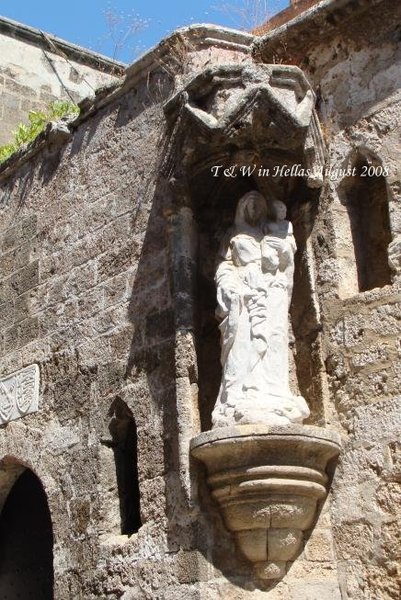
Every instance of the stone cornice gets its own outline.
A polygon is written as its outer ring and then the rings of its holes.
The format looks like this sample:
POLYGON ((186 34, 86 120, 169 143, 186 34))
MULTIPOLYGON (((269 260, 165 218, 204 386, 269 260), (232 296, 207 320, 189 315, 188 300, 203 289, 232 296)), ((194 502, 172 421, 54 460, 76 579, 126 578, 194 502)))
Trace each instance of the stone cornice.
POLYGON ((188 54, 204 49, 215 47, 223 49, 236 50, 243 53, 250 53, 254 39, 253 35, 231 29, 210 25, 192 25, 192 26, 179 29, 163 40, 155 47, 141 57, 127 68, 124 77, 109 85, 97 90, 94 98, 87 98, 80 102, 81 113, 78 118, 73 121, 50 124, 33 142, 26 147, 20 149, 0 166, 0 183, 14 173, 20 166, 28 161, 49 145, 58 146, 65 144, 79 124, 88 118, 101 108, 108 105, 133 88, 141 81, 146 80, 151 72, 159 68, 171 53, 173 48, 180 44, 188 54))
POLYGON ((168 61, 169 56, 173 56, 177 47, 182 54, 181 61, 185 61, 185 55, 204 49, 212 47, 237 51, 250 54, 255 37, 250 34, 231 29, 210 25, 200 25, 180 28, 164 39, 156 46, 148 51, 126 69, 124 79, 98 90, 94 99, 90 98, 85 99, 80 103, 81 109, 81 115, 80 119, 114 100, 136 85, 140 81, 148 77, 150 73, 161 67, 165 69, 165 61, 168 61))
POLYGON ((45 33, 38 29, 25 25, 4 17, 0 17, 0 35, 4 35, 42 48, 50 52, 56 52, 75 62, 94 68, 113 75, 120 75, 124 72, 125 64, 61 39, 48 33, 45 33))
POLYGON ((274 29, 255 41, 253 48, 253 55, 256 60, 266 62, 279 62, 287 57, 297 56, 300 52, 304 55, 307 50, 315 45, 325 38, 329 37, 342 30, 343 25, 354 16, 383 2, 383 0, 323 0, 282 25, 274 29))
POLYGON ((145 71, 152 71, 160 65, 160 61, 178 44, 183 44, 188 52, 198 51, 205 48, 214 47, 235 50, 243 52, 250 53, 253 42, 255 38, 252 34, 208 24, 198 24, 187 27, 180 28, 164 39, 156 46, 149 51, 128 67, 126 71, 127 78, 135 78, 137 74, 145 71))

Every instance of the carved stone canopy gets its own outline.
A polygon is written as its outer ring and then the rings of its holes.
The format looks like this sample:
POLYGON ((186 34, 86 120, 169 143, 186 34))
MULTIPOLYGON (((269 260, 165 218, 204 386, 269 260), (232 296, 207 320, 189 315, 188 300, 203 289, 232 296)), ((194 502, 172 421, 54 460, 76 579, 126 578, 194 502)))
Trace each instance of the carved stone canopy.
POLYGON ((301 70, 296 66, 252 64, 240 65, 235 64, 213 67, 205 70, 194 78, 165 105, 165 113, 173 128, 169 160, 170 171, 195 172, 217 163, 228 164, 241 153, 247 155, 248 159, 265 165, 274 154, 276 164, 303 164, 309 171, 307 182, 312 187, 319 187, 322 182, 321 174, 324 158, 324 149, 320 129, 314 108, 315 96, 311 87, 301 70))

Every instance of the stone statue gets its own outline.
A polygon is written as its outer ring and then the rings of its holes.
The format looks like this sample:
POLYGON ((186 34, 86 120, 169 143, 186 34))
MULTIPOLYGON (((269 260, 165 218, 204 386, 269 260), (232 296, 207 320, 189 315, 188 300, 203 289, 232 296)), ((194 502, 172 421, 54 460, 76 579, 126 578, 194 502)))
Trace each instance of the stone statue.
POLYGON ((220 324, 222 345, 221 360, 223 369, 221 386, 212 417, 213 428, 238 424, 257 423, 281 426, 301 422, 309 415, 309 409, 303 397, 292 395, 289 388, 288 336, 289 322, 288 315, 293 283, 295 243, 291 223, 286 220, 286 205, 276 200, 270 205, 274 215, 274 219, 268 219, 268 209, 264 198, 259 192, 253 191, 244 195, 239 201, 236 212, 234 227, 228 231, 228 239, 221 253, 216 275, 218 308, 217 315, 221 320, 220 324))

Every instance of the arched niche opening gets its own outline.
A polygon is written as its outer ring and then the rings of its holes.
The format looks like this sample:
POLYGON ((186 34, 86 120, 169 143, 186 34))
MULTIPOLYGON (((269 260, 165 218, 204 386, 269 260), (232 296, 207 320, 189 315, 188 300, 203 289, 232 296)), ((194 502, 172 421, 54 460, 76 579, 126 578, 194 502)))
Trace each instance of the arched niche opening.
POLYGON ((48 600, 53 599, 53 536, 51 519, 46 494, 39 479, 30 469, 15 464, 3 465, 1 469, 1 484, 2 492, 9 488, 8 493, 3 495, 4 502, 0 516, 0 580, 1 598, 15 600, 19 599, 48 600))
POLYGON ((138 442, 136 424, 131 411, 123 400, 118 397, 113 401, 108 414, 108 430, 107 439, 102 440, 104 450, 101 458, 106 466, 104 470, 110 480, 104 482, 111 496, 105 498, 105 503, 108 507, 105 516, 107 529, 113 529, 113 522, 118 526, 122 535, 131 535, 137 532, 141 526, 139 481, 138 477, 137 446, 138 442))
MULTIPOLYGON (((311 423, 322 423, 323 417, 322 392, 322 381, 318 374, 321 368, 317 337, 320 330, 314 297, 313 271, 310 267, 312 261, 310 244, 308 244, 317 210, 318 190, 310 190, 302 177, 289 177, 275 178, 258 175, 258 169, 251 175, 239 175, 235 178, 214 178, 210 173, 210 168, 198 173, 191 179, 189 194, 198 235, 196 303, 195 316, 196 345, 198 364, 199 408, 202 432, 211 429, 211 416, 217 397, 221 380, 220 345, 219 324, 215 314, 217 303, 214 277, 219 250, 226 233, 233 224, 238 200, 248 191, 257 189, 267 198, 280 199, 286 203, 288 217, 293 223, 298 250, 296 257, 294 289, 290 314, 292 323, 290 350, 290 378, 292 391, 303 395, 311 407, 311 423)), ((269 160, 264 162, 264 168, 272 173, 275 165, 283 163, 283 156, 271 152, 269 160)), ((291 159, 287 154, 284 161, 291 167, 291 159)), ((294 165, 298 162, 294 157, 294 165)))
POLYGON ((382 287, 391 283, 391 272, 388 259, 388 247, 392 237, 391 234, 389 212, 389 194, 383 168, 379 162, 358 152, 352 162, 351 175, 344 179, 339 188, 340 205, 337 206, 336 224, 337 238, 337 250, 340 276, 339 287, 340 297, 345 298, 375 288, 382 287))

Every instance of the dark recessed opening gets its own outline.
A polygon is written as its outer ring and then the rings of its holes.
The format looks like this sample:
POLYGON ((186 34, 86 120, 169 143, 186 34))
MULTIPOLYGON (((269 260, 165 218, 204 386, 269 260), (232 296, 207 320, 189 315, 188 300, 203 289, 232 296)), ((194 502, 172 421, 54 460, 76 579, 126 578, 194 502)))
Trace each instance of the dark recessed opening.
POLYGON ((125 535, 130 535, 138 531, 141 526, 140 507, 140 497, 138 476, 137 453, 137 431, 136 424, 131 412, 125 403, 121 399, 117 398, 113 403, 110 412, 112 416, 109 427, 112 438, 112 444, 114 455, 120 508, 121 524, 121 533, 125 535))
POLYGON ((51 520, 46 495, 38 478, 28 468, 19 477, 10 491, 0 516, 0 597, 4 600, 51 600, 53 596, 53 537, 51 520))
POLYGON ((358 288, 360 292, 387 285, 391 283, 391 272, 388 261, 388 246, 391 240, 390 223, 388 205, 388 194, 386 181, 383 175, 377 176, 380 167, 375 167, 369 164, 366 159, 360 156, 355 163, 356 175, 345 179, 340 187, 340 198, 347 210, 350 226, 353 248, 349 250, 354 253, 358 282, 358 288))

